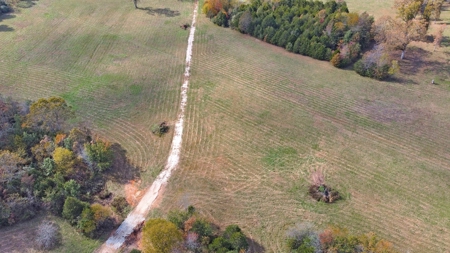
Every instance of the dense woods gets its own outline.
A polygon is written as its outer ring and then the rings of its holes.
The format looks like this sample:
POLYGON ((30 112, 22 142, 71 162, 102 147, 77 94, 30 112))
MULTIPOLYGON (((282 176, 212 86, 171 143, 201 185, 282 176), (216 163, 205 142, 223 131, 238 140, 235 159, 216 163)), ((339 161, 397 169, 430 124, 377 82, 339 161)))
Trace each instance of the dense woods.
MULTIPOLYGON (((360 75, 378 79, 384 79, 398 71, 398 62, 390 58, 390 53, 394 50, 402 50, 402 60, 407 47, 411 42, 423 39, 429 26, 429 21, 439 17, 443 1, 405 0, 398 0, 394 3, 398 13, 398 18, 388 17, 383 17, 375 22, 374 18, 365 12, 360 14, 349 11, 345 1, 331 1, 287 0, 273 1, 253 0, 248 4, 233 3, 227 0, 206 0, 202 10, 215 24, 225 27, 229 27, 267 42, 284 48, 288 51, 308 56, 316 59, 330 61, 333 66, 340 68, 346 67, 358 61, 353 69, 360 75)), ((439 33, 437 35, 436 45, 440 44, 439 33)))
MULTIPOLYGON (((113 155, 111 145, 108 141, 92 137, 91 133, 88 129, 80 127, 73 127, 68 123, 75 116, 72 110, 62 98, 51 97, 47 99, 40 99, 34 102, 22 103, 8 99, 0 98, 0 226, 8 226, 33 217, 41 210, 46 210, 64 218, 86 235, 93 237, 101 233, 103 228, 111 228, 115 223, 110 208, 98 202, 111 196, 105 189, 105 171, 112 167, 113 155)), ((125 207, 126 203, 117 199, 115 205, 122 211, 125 207)))
MULTIPOLYGON (((344 67, 355 61, 362 50, 368 47, 370 42, 370 30, 374 19, 366 13, 358 14, 349 12, 345 2, 339 3, 332 1, 327 2, 299 0, 284 0, 276 3, 261 1, 253 1, 248 5, 242 5, 232 10, 229 16, 231 27, 243 33, 247 33, 267 42, 285 48, 289 51, 312 57, 321 60, 330 60, 334 57, 340 57, 335 66, 344 67)), ((224 25, 221 16, 226 15, 221 12, 212 19, 217 25, 224 25)))

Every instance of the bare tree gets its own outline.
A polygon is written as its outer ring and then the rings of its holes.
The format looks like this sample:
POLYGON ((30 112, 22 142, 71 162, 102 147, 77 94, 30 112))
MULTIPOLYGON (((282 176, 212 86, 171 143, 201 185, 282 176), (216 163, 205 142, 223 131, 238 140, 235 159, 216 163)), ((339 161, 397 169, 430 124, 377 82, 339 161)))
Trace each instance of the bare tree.
POLYGON ((417 41, 423 39, 426 33, 427 29, 426 22, 423 20, 417 20, 415 19, 407 21, 398 20, 393 18, 389 16, 384 16, 379 19, 375 22, 373 27, 373 31, 375 35, 375 39, 378 44, 384 43, 390 48, 402 51, 401 59, 404 59, 405 53, 408 45, 413 41, 417 41))
POLYGON ((446 24, 442 24, 444 25, 440 25, 436 32, 434 40, 434 47, 433 52, 438 46, 439 48, 442 41, 443 37, 443 33, 446 27, 446 24))
POLYGON ((60 233, 60 229, 58 225, 51 221, 44 220, 39 226, 37 230, 37 234, 35 239, 36 245, 39 249, 48 250, 52 249, 57 246, 60 242, 61 237, 60 233))
POLYGON ((323 171, 317 170, 311 173, 311 184, 315 186, 319 186, 324 185, 325 181, 324 176, 322 172, 323 171))

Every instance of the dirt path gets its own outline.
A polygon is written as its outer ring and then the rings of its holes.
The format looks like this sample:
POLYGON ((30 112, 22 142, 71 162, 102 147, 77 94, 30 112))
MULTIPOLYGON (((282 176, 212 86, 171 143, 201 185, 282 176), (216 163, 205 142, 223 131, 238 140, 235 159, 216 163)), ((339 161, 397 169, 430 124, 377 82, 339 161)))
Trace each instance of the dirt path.
POLYGON ((164 169, 155 180, 151 186, 146 192, 136 207, 127 217, 115 232, 107 240, 97 252, 106 253, 115 252, 122 246, 126 239, 133 231, 135 227, 136 227, 144 221, 152 205, 160 193, 163 185, 166 185, 172 173, 176 168, 179 162, 182 142, 183 126, 185 112, 185 108, 187 103, 187 94, 189 81, 191 60, 194 37, 196 27, 195 27, 198 5, 198 1, 195 4, 191 28, 188 41, 188 45, 186 53, 186 65, 184 75, 184 81, 181 88, 181 95, 180 110, 174 130, 174 135, 167 163, 164 169))

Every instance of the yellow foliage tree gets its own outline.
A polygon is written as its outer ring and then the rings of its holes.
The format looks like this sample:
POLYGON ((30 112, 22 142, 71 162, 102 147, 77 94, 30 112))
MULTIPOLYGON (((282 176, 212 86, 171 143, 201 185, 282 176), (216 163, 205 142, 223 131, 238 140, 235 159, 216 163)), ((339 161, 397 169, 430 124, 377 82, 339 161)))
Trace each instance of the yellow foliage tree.
POLYGON ((391 242, 381 239, 378 238, 375 233, 371 232, 370 233, 359 236, 360 245, 361 245, 363 249, 362 253, 397 253, 397 251, 393 249, 393 246, 391 242))
POLYGON ((91 211, 92 209, 94 219, 97 226, 102 224, 111 214, 111 212, 108 208, 101 205, 102 204, 95 203, 91 205, 91 211))
POLYGON ((359 15, 357 13, 353 12, 349 13, 348 12, 347 19, 347 24, 349 27, 353 27, 357 25, 358 25, 359 17, 359 15))
POLYGON ((57 134, 55 138, 55 143, 56 145, 60 145, 64 140, 66 138, 66 134, 64 134, 60 133, 62 134, 57 134))
POLYGON ((145 223, 143 228, 142 243, 143 253, 169 253, 183 240, 181 231, 179 231, 175 224, 163 219, 151 219, 145 223))
POLYGON ((75 157, 72 151, 69 150, 65 148, 60 147, 56 147, 55 150, 53 154, 53 159, 56 165, 56 167, 57 171, 61 172, 64 174, 69 174, 72 172, 74 164, 75 164, 75 157))
POLYGON ((221 11, 226 13, 230 5, 228 0, 205 0, 205 1, 202 8, 202 12, 208 16, 210 18, 214 17, 215 16, 221 11))
POLYGON ((73 113, 70 107, 66 103, 64 99, 57 97, 51 97, 47 99, 43 98, 33 103, 30 107, 30 111, 27 115, 23 126, 31 128, 38 129, 45 132, 57 132, 64 129, 66 122, 69 118, 73 117, 73 113))
POLYGON ((406 22, 411 20, 414 19, 419 12, 424 0, 397 0, 394 2, 394 6, 397 10, 398 15, 402 20, 406 22))

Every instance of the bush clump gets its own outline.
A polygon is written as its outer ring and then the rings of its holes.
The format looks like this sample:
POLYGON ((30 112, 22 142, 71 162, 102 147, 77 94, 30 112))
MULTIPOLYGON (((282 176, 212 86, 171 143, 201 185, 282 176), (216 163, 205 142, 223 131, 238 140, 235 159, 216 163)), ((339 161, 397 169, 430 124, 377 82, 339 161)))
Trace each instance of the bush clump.
POLYGON ((331 203, 339 199, 340 197, 339 193, 335 190, 325 184, 324 176, 322 172, 320 171, 316 171, 312 173, 311 178, 311 184, 309 188, 309 194, 310 194, 312 198, 316 199, 317 201, 321 201, 327 203, 331 203))
POLYGON ((165 121, 159 124, 155 124, 151 126, 151 129, 152 133, 160 137, 169 131, 169 127, 165 121))
POLYGON ((111 206, 114 212, 124 217, 127 215, 131 208, 128 203, 124 197, 118 197, 114 198, 111 204, 111 206))

